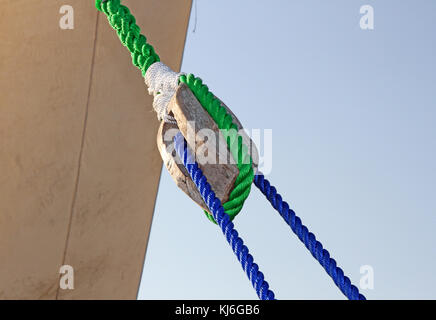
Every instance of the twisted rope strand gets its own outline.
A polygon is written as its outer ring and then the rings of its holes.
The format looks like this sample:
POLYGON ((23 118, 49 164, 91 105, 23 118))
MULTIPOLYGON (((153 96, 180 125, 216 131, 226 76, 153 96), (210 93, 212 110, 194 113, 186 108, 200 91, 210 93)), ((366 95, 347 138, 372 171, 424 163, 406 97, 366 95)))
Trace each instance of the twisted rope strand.
MULTIPOLYGON (((365 298, 344 274, 341 268, 336 266, 336 261, 330 257, 329 253, 308 229, 302 224, 301 220, 283 199, 273 186, 260 174, 255 176, 252 167, 252 160, 247 151, 247 147, 242 143, 242 138, 237 134, 238 128, 233 122, 232 118, 218 100, 200 80, 192 75, 181 75, 178 81, 186 83, 204 108, 215 121, 225 137, 230 151, 238 166, 239 173, 228 201, 222 204, 216 196, 198 166, 189 154, 187 149, 186 142, 181 134, 175 137, 177 150, 193 180, 212 214, 205 212, 209 219, 218 224, 249 278, 260 299, 275 299, 272 291, 268 289, 268 284, 264 279, 263 275, 258 269, 242 240, 238 235, 231 220, 239 213, 250 192, 253 179, 256 185, 279 213, 292 230, 324 268, 340 289, 349 299, 365 300, 365 298), (186 162, 190 156, 192 163, 186 162)), ((151 65, 161 60, 152 47, 148 42, 145 36, 141 34, 135 18, 126 6, 121 5, 120 0, 95 0, 96 8, 107 16, 109 23, 116 31, 122 43, 131 53, 133 64, 141 70, 144 77, 151 65)))
MULTIPOLYGON (((201 79, 191 74, 179 76, 180 81, 186 84, 190 89, 203 107, 216 123, 218 127, 221 131, 226 141, 231 154, 237 165, 239 172, 228 200, 223 205, 226 214, 228 214, 231 220, 240 212, 246 199, 249 196, 254 176, 254 172, 252 166, 253 161, 248 152, 248 147, 243 143, 242 138, 238 133, 239 128, 233 121, 232 116, 227 112, 226 108, 222 106, 220 101, 213 94, 206 85, 204 85, 201 79)), ((205 213, 212 222, 216 222, 206 210, 205 213)))
POLYGON ((276 187, 270 185, 270 182, 261 174, 259 173, 254 176, 254 183, 266 197, 274 208, 276 209, 291 229, 305 245, 315 259, 321 264, 328 274, 346 297, 351 300, 367 300, 364 296, 360 294, 357 287, 351 284, 350 279, 346 276, 341 268, 337 266, 336 261, 332 258, 327 250, 323 248, 322 244, 318 241, 313 233, 309 232, 308 228, 304 225, 303 225, 301 220, 289 206, 287 202, 282 200, 281 195, 277 193, 276 187))
POLYGON ((154 63, 160 61, 159 57, 156 53, 151 45, 147 43, 146 37, 140 33, 140 28, 136 23, 136 19, 130 12, 127 6, 121 5, 120 0, 96 0, 95 4, 97 9, 102 12, 105 13, 110 24, 117 33, 122 43, 129 51, 132 57, 132 63, 142 71, 143 76, 145 76, 147 69, 154 63))
POLYGON ((237 258, 252 284, 258 296, 262 300, 275 300, 274 294, 269 288, 268 282, 264 280, 264 275, 259 269, 252 256, 235 229, 234 225, 231 221, 229 216, 225 213, 220 201, 216 196, 209 183, 188 149, 186 141, 180 131, 174 138, 176 152, 186 168, 199 191, 203 199, 209 208, 215 220, 220 227, 227 241, 230 245, 237 258))
MULTIPOLYGON (((234 124, 231 116, 221 104, 219 100, 209 91, 207 86, 203 85, 201 79, 196 78, 192 75, 184 75, 179 78, 179 82, 185 82, 189 87, 201 104, 212 117, 224 134, 231 153, 237 164, 240 173, 235 181, 234 187, 230 194, 227 202, 223 204, 226 213, 233 219, 241 210, 246 199, 250 192, 254 174, 252 167, 252 160, 242 142, 242 138, 236 132, 240 129, 234 124)), ((97 9, 105 14, 110 24, 117 33, 123 45, 128 49, 131 54, 133 64, 141 70, 144 77, 145 77, 150 66, 161 60, 152 47, 148 42, 145 36, 141 34, 135 18, 127 7, 121 4, 121 0, 95 0, 95 4, 97 9)), ((156 103, 155 108, 158 112, 158 116, 169 122, 174 121, 166 113, 166 108, 159 108, 157 101, 164 99, 160 105, 164 105, 169 101, 167 96, 160 95, 155 99, 156 103)), ((213 222, 215 222, 211 214, 205 211, 206 216, 213 222)))

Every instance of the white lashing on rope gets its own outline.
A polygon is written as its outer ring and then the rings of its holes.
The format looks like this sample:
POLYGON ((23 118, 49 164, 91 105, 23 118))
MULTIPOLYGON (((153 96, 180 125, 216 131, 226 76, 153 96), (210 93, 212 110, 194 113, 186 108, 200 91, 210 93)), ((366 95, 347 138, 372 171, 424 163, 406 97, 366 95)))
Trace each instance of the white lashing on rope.
POLYGON ((172 70, 168 66, 161 62, 156 62, 149 67, 145 75, 145 82, 148 87, 149 94, 154 96, 153 107, 157 114, 158 119, 171 123, 176 123, 175 119, 168 114, 168 109, 169 103, 176 91, 181 73, 177 73, 172 70))

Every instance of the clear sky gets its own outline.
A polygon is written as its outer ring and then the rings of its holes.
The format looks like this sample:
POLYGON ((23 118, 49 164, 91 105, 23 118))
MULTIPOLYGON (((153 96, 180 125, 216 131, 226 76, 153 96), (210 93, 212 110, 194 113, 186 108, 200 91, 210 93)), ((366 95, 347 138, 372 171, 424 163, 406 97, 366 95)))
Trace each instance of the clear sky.
MULTIPOLYGON (((361 291, 370 299, 435 299, 436 267, 436 1, 432 0, 311 0, 263 1, 197 0, 197 25, 194 33, 195 10, 193 6, 182 69, 201 77, 211 90, 229 106, 247 128, 273 129, 272 171, 267 177, 336 260, 355 285, 359 285, 361 265, 371 265, 374 271, 374 289, 361 291), (359 25, 361 5, 372 5, 374 9, 374 30, 362 30, 359 25)), ((257 299, 255 292, 219 229, 205 218, 201 209, 179 190, 164 168, 162 175, 139 294, 139 299, 257 299)), ((278 299, 340 299, 344 297, 321 267, 254 186, 242 211, 235 220, 235 226, 247 245, 278 299)))

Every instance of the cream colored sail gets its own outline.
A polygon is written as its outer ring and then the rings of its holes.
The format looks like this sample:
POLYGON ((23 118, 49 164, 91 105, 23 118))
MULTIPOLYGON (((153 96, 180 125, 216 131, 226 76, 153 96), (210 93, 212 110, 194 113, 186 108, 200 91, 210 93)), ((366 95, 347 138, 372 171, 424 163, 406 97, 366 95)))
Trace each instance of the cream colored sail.
MULTIPOLYGON (((140 72, 132 65, 129 53, 120 43, 116 34, 110 27, 104 15, 96 10, 93 1, 70 1, 71 6, 74 10, 74 29, 65 29, 66 20, 60 21, 67 12, 61 10, 62 3, 55 0, 2 0, 0 6, 0 177, 0 299, 136 299, 145 254, 161 168, 161 161, 156 145, 156 134, 159 123, 151 107, 152 97, 148 95, 140 72), (74 271, 74 289, 61 289, 61 265, 71 265, 74 271)), ((180 68, 191 4, 190 0, 124 0, 125 4, 134 11, 139 25, 164 61, 176 71, 180 68)))

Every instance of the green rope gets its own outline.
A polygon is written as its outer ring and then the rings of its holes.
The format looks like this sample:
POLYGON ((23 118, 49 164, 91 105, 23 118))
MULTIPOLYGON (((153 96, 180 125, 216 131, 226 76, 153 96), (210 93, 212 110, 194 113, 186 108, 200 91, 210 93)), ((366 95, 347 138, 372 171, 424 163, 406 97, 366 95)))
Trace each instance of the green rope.
POLYGON ((120 0, 96 0, 96 8, 105 14, 110 24, 117 33, 122 43, 131 53, 133 64, 141 70, 144 77, 149 67, 154 63, 160 61, 159 57, 155 52, 153 47, 147 43, 146 37, 140 33, 140 29, 136 22, 135 17, 131 14, 129 9, 125 6, 120 4, 120 0))
MULTIPOLYGON (((221 102, 210 92, 207 86, 203 85, 201 79, 196 78, 191 74, 187 76, 181 75, 180 81, 187 84, 190 89, 203 107, 209 114, 217 124, 223 134, 233 158, 236 161, 239 172, 228 200, 222 207, 232 220, 240 211, 251 190, 251 185, 254 178, 254 174, 252 166, 252 159, 248 152, 247 146, 242 143, 242 138, 237 132, 240 128, 234 123, 232 117, 222 105, 221 107, 221 102)), ((110 24, 117 33, 122 43, 131 53, 133 64, 141 70, 144 77, 147 70, 154 63, 160 61, 159 57, 155 52, 153 47, 147 43, 146 37, 140 33, 140 29, 136 22, 135 18, 127 7, 121 4, 119 0, 96 0, 96 8, 105 14, 110 24)), ((206 216, 213 222, 216 223, 213 217, 209 212, 205 211, 206 216)))
MULTIPOLYGON (((236 178, 232 192, 230 193, 228 201, 223 204, 223 208, 228 215, 232 219, 239 213, 250 192, 252 183, 254 178, 254 174, 252 166, 252 159, 248 152, 248 148, 242 141, 242 137, 238 133, 239 128, 233 121, 232 117, 222 105, 220 101, 210 92, 207 86, 203 84, 201 79, 189 74, 180 76, 180 82, 187 84, 190 89, 203 107, 217 124, 227 142, 228 147, 237 164, 239 171, 238 177, 236 178)), ((205 213, 212 222, 216 223, 213 217, 209 212, 205 211, 205 213)))

